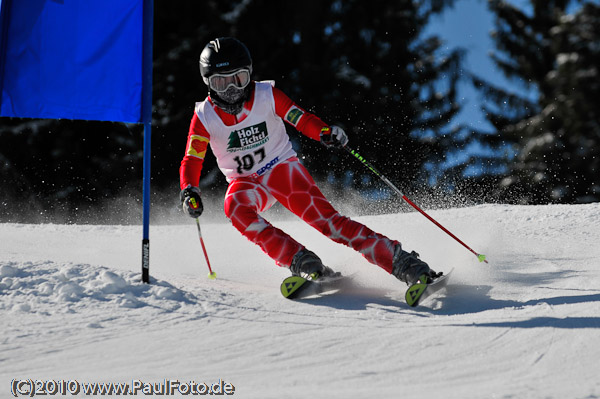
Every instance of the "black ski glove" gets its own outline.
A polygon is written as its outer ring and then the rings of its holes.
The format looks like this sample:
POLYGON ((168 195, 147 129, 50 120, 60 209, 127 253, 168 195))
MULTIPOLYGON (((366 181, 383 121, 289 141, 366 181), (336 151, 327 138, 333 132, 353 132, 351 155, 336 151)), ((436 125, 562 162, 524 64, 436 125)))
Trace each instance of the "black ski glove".
POLYGON ((348 137, 342 128, 335 126, 326 127, 321 130, 320 139, 322 144, 329 148, 343 148, 348 142, 348 137))
POLYGON ((181 190, 180 194, 180 198, 182 205, 183 211, 187 213, 191 217, 196 218, 200 216, 203 212, 203 206, 201 198, 201 193, 199 188, 188 185, 185 189, 181 190))

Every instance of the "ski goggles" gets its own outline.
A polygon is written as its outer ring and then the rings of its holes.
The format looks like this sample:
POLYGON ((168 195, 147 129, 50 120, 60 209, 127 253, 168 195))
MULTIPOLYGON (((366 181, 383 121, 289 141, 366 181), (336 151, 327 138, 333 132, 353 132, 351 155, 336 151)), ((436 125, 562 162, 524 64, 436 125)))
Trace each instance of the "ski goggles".
POLYGON ((230 73, 224 74, 215 74, 211 75, 208 79, 209 87, 216 92, 220 93, 225 92, 228 88, 232 86, 241 89, 245 88, 250 82, 250 71, 246 69, 242 69, 230 73))

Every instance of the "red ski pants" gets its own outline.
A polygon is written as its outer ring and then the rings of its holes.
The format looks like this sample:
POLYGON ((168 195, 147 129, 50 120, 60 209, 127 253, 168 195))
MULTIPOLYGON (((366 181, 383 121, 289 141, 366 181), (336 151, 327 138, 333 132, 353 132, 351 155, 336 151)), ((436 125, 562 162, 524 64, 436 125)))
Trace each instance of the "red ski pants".
POLYGON ((397 242, 373 231, 362 224, 340 215, 323 195, 308 172, 295 156, 279 164, 270 172, 262 176, 237 178, 230 183, 225 197, 224 206, 225 213, 232 223, 243 235, 256 244, 280 266, 289 267, 293 257, 303 246, 286 233, 272 225, 258 214, 267 210, 277 201, 293 213, 326 236, 334 241, 348 246, 360 252, 368 261, 377 265, 391 274, 394 249, 397 242))

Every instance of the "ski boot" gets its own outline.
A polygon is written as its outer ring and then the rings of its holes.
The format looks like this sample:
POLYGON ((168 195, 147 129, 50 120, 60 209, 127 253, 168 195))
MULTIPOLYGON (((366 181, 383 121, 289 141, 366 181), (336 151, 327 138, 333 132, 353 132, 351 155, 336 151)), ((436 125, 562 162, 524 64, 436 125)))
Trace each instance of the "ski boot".
POLYGON ((427 263, 419 259, 419 254, 414 251, 409 253, 401 249, 401 245, 397 245, 394 252, 392 267, 392 274, 401 281, 405 282, 408 286, 414 284, 420 281, 428 284, 441 275, 441 273, 437 273, 430 269, 427 263))
POLYGON ((338 272, 335 272, 330 268, 324 265, 319 257, 311 251, 303 247, 293 258, 290 266, 290 270, 293 276, 299 276, 311 280, 315 280, 321 277, 337 277, 342 274, 338 272))

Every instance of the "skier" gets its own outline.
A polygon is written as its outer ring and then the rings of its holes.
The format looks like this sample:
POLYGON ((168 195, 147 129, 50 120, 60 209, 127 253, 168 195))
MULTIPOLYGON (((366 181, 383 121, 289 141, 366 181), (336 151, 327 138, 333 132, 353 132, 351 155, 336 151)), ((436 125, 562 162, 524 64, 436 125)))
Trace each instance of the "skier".
POLYGON ((180 198, 184 212, 195 218, 199 217, 203 211, 199 182, 202 166, 209 143, 219 166, 229 184, 224 201, 225 214, 240 233, 256 244, 281 267, 289 268, 292 274, 305 277, 316 276, 334 276, 339 274, 324 265, 319 257, 280 229, 274 227, 260 215, 277 201, 310 225, 334 241, 349 246, 362 254, 366 259, 407 284, 415 283, 422 274, 435 276, 426 263, 420 260, 416 252, 405 252, 398 241, 392 240, 347 217, 340 215, 323 195, 306 169, 298 160, 285 129, 284 122, 290 124, 303 134, 331 148, 342 148, 348 143, 348 137, 342 128, 328 125, 296 104, 272 83, 251 80, 252 60, 246 45, 234 38, 224 37, 210 41, 200 54, 200 72, 208 90, 208 98, 196 104, 188 134, 186 152, 180 167, 180 198))

